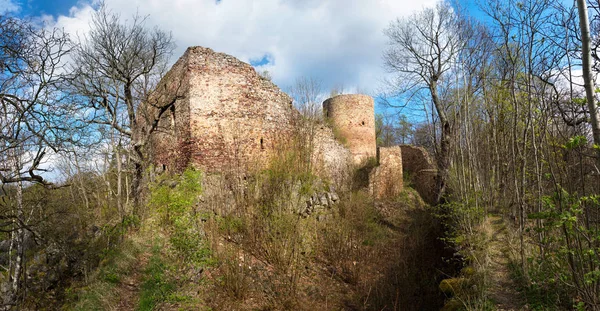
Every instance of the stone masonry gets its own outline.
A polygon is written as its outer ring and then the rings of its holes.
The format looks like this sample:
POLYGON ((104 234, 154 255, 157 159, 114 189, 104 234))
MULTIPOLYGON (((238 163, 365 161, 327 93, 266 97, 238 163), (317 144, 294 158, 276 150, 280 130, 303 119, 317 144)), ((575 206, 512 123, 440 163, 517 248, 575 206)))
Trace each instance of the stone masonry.
POLYGON ((154 159, 167 168, 181 168, 190 164, 209 172, 214 172, 229 169, 246 169, 267 159, 288 139, 299 114, 292 106, 292 99, 269 81, 259 76, 250 65, 242 62, 231 56, 200 47, 190 47, 177 62, 160 84, 168 84, 172 78, 184 80, 180 87, 185 98, 176 103, 173 116, 161 120, 161 131, 155 136, 154 159), (185 155, 174 154, 175 150, 185 155), (186 152, 180 151, 183 147, 187 148, 186 152))
MULTIPOLYGON (((243 172, 256 168, 260 169, 272 157, 288 147, 292 139, 306 134, 300 124, 302 120, 299 113, 292 105, 292 99, 271 82, 257 74, 253 67, 229 55, 201 47, 190 47, 161 81, 152 97, 166 98, 176 91, 181 97, 170 112, 165 114, 159 123, 158 131, 153 135, 151 153, 155 166, 174 171, 180 171, 190 165, 209 173, 214 172, 232 171, 243 172)), ((340 172, 350 156, 349 151, 335 139, 332 130, 326 127, 320 127, 313 133, 313 167, 321 169, 318 173, 333 180, 341 179, 340 172)))
POLYGON ((369 175, 369 189, 372 196, 377 199, 397 196, 403 189, 403 171, 401 150, 399 146, 393 146, 391 147, 382 147, 378 148, 378 161, 379 165, 374 168, 369 175))
POLYGON ((329 99, 323 103, 323 107, 326 119, 330 121, 334 131, 345 140, 345 144, 352 153, 354 163, 359 164, 369 158, 376 156, 375 117, 374 119, 374 102, 372 97, 366 95, 354 94, 349 95, 339 95, 329 99))
POLYGON ((437 170, 435 165, 425 148, 408 145, 401 145, 400 147, 402 154, 402 162, 404 174, 408 175, 408 179, 412 182, 414 187, 426 203, 435 204, 436 198, 435 179, 437 175, 437 170))
MULTIPOLYGON (((168 98, 178 98, 171 110, 164 114, 152 139, 150 154, 155 166, 164 170, 181 171, 190 165, 209 173, 216 173, 233 170, 243 172, 264 167, 268 160, 292 144, 287 144, 307 132, 300 114, 293 106, 291 98, 270 81, 257 74, 253 67, 231 56, 201 47, 190 47, 160 82, 149 101, 159 102, 168 98)), ((369 182, 371 191, 376 198, 395 196, 402 190, 403 170, 411 174, 417 186, 429 182, 431 162, 426 154, 409 146, 381 148, 377 154, 375 134, 374 105, 373 99, 366 95, 342 95, 326 100, 323 104, 325 114, 330 126, 323 124, 310 131, 310 144, 314 173, 335 182, 345 180, 351 168, 365 164, 367 159, 377 156, 379 165, 371 172, 369 182), (424 168, 412 163, 426 162, 424 168), (413 177, 423 173, 425 177, 413 177)), ((422 196, 432 196, 428 191, 417 189, 422 196)))

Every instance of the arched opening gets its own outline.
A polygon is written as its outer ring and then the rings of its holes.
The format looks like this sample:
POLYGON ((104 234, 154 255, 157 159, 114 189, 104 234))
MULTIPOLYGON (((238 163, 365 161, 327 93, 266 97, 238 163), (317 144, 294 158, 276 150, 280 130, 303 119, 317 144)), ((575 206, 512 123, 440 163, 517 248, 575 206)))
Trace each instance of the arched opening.
POLYGON ((361 124, 362 125, 364 126, 365 125, 365 121, 362 121, 361 124))
POLYGON ((260 138, 260 146, 261 150, 264 150, 264 145, 263 138, 260 138))

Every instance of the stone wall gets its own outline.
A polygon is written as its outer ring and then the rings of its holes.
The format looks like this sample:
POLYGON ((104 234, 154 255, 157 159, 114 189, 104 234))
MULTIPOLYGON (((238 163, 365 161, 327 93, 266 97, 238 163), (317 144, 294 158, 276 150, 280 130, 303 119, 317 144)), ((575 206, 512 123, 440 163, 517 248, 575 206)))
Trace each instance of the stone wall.
POLYGON ((372 97, 366 95, 354 94, 352 95, 339 95, 329 99, 323 103, 323 107, 326 118, 330 121, 337 135, 342 139, 344 144, 349 148, 353 156, 353 160, 355 164, 359 164, 370 157, 376 157, 376 151, 375 123, 374 112, 374 102, 372 97))
POLYGON ((377 154, 379 165, 372 170, 369 175, 369 189, 371 194, 375 199, 379 199, 396 196, 402 192, 403 188, 403 159, 401 150, 399 146, 394 146, 390 147, 379 147, 377 154))
POLYGON ((142 115, 146 118, 138 121, 145 122, 144 126, 148 126, 148 120, 152 120, 152 114, 156 112, 151 105, 155 103, 160 106, 176 97, 180 97, 172 108, 164 113, 151 139, 149 151, 151 161, 161 170, 169 169, 177 171, 184 169, 189 164, 190 151, 188 147, 191 138, 189 127, 190 122, 189 101, 188 97, 190 73, 188 69, 188 58, 184 54, 173 66, 156 87, 149 99, 150 105, 141 106, 138 115, 142 115))
POLYGON ((332 129, 325 125, 316 127, 313 139, 312 158, 313 171, 319 176, 327 179, 339 187, 342 187, 350 177, 352 160, 352 155, 348 149, 335 139, 332 129))
POLYGON ((435 165, 428 152, 424 148, 408 145, 401 145, 400 147, 402 154, 402 162, 404 174, 407 175, 410 181, 419 194, 420 194, 424 201, 430 204, 435 204, 437 195, 436 190, 436 182, 437 170, 435 165))
MULTIPOLYGON (((156 166, 173 171, 181 171, 190 165, 207 172, 247 172, 256 168, 261 169, 273 157, 289 150, 305 152, 300 155, 310 158, 313 173, 337 186, 348 184, 353 167, 377 155, 375 132, 374 103, 371 97, 364 95, 342 95, 326 100, 323 104, 329 124, 307 124, 292 105, 292 100, 276 86, 256 73, 253 67, 231 56, 200 47, 190 47, 162 80, 149 100, 150 104, 161 103, 180 95, 173 108, 164 114, 152 139, 150 154, 156 166)), ((403 172, 412 176, 412 182, 425 201, 430 203, 435 197, 435 166, 424 149, 410 146, 380 148, 379 155, 379 164, 368 177, 372 193, 377 198, 396 195, 402 190, 403 172)))
POLYGON ((159 124, 159 129, 153 136, 151 152, 156 166, 179 172, 190 164, 207 172, 237 171, 242 173, 255 168, 261 169, 271 157, 288 149, 310 148, 306 155, 311 154, 314 173, 337 184, 348 176, 350 151, 335 139, 332 129, 322 124, 306 124, 292 104, 292 99, 271 82, 258 75, 253 67, 229 55, 215 52, 210 49, 199 47, 190 47, 162 80, 152 96, 156 102, 168 98, 176 92, 185 96, 176 102, 174 110, 164 114, 159 124))
MULTIPOLYGON (((163 79, 159 85, 177 84, 182 79, 185 99, 177 102, 174 113, 176 122, 170 137, 168 129, 154 138, 155 161, 159 165, 172 166, 173 157, 169 156, 176 152, 187 154, 185 158, 181 157, 183 162, 177 168, 191 164, 205 171, 212 172, 235 169, 245 171, 256 165, 264 163, 290 139, 299 114, 292 106, 292 100, 276 86, 256 73, 253 67, 229 55, 215 52, 208 48, 190 47, 163 79)), ((161 121, 161 128, 169 129, 171 122, 170 117, 166 115, 161 121)), ((158 93, 164 91, 159 86, 158 93)))
POLYGON ((289 139, 299 113, 292 107, 292 99, 272 83, 256 73, 253 67, 229 55, 215 52, 210 49, 199 47, 188 48, 189 68, 191 72, 189 99, 191 119, 191 135, 194 139, 192 158, 194 164, 208 171, 218 171, 231 167, 245 169, 252 165, 266 161, 289 139))

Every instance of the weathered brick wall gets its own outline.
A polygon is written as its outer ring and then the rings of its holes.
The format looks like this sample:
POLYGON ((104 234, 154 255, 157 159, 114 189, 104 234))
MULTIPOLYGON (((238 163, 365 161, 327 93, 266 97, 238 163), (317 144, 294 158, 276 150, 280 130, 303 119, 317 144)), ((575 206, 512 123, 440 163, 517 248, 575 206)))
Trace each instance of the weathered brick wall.
POLYGON ((250 65, 242 62, 231 56, 200 47, 190 47, 163 79, 155 92, 155 98, 166 99, 174 92, 174 86, 179 86, 176 91, 185 95, 184 99, 177 101, 173 119, 171 112, 165 114, 161 121, 159 130, 153 137, 152 153, 154 162, 157 166, 178 171, 190 164, 209 172, 219 172, 233 169, 243 172, 255 167, 260 168, 274 155, 286 148, 312 148, 313 172, 338 184, 348 173, 349 151, 336 140, 331 129, 324 126, 317 127, 313 133, 306 133, 297 110, 293 107, 291 98, 271 82, 260 77, 250 65), (291 139, 306 140, 308 134, 312 136, 309 146, 294 145, 291 139))
POLYGON ((369 189, 372 196, 376 199, 388 198, 396 196, 402 192, 403 188, 403 158, 401 150, 399 146, 394 146, 390 147, 379 147, 377 155, 379 165, 372 170, 369 175, 369 189))
POLYGON ((185 99, 178 101, 175 106, 175 127, 171 126, 172 120, 168 112, 160 122, 161 131, 153 138, 153 152, 155 164, 178 170, 190 164, 209 172, 233 169, 246 170, 255 165, 261 165, 290 138, 290 134, 299 115, 293 107, 291 98, 269 81, 260 77, 250 65, 242 62, 231 56, 200 47, 190 47, 162 80, 155 94, 170 92, 169 88, 163 89, 160 85, 181 85, 181 90, 185 95, 185 99))
POLYGON ((437 194, 436 191, 436 182, 437 170, 435 165, 428 152, 424 148, 408 145, 401 145, 403 171, 405 175, 408 175, 418 193, 420 194, 424 201, 430 204, 435 204, 437 194))
MULTIPOLYGON (((208 172, 221 172, 232 169, 242 172, 263 167, 272 156, 289 147, 307 149, 311 157, 313 172, 337 185, 341 185, 350 177, 352 163, 359 164, 367 158, 376 156, 375 124, 373 99, 365 95, 340 95, 325 101, 323 105, 333 129, 326 125, 320 125, 308 131, 297 110, 293 107, 291 98, 269 81, 259 76, 251 66, 223 53, 217 53, 208 48, 190 47, 161 81, 151 97, 148 103, 163 103, 179 95, 183 97, 177 101, 173 109, 164 114, 153 137, 150 150, 151 158, 156 166, 174 171, 181 171, 190 164, 208 172)), ((412 181, 425 201, 431 202, 435 195, 435 166, 424 149, 406 145, 400 147, 380 148, 379 164, 370 177, 372 191, 376 197, 395 195, 402 190, 402 171, 412 176, 412 181)))
POLYGON ((217 171, 231 167, 245 169, 250 165, 266 161, 288 138, 299 114, 292 106, 292 99, 271 82, 259 76, 251 66, 231 56, 200 47, 188 48, 188 67, 191 73, 189 95, 191 122, 191 135, 194 140, 194 148, 191 156, 194 164, 208 171, 217 171))
POLYGON ((323 107, 326 117, 331 123, 338 135, 342 137, 346 146, 350 149, 355 164, 359 164, 366 159, 370 157, 376 157, 376 142, 375 131, 374 102, 372 97, 365 95, 354 94, 350 95, 342 95, 336 96, 327 100, 323 103, 323 107))
POLYGON ((151 119, 150 115, 156 112, 152 105, 159 106, 171 101, 173 98, 180 97, 176 102, 173 108, 165 112, 160 120, 157 128, 152 137, 149 152, 152 162, 160 169, 168 169, 178 171, 188 166, 190 154, 189 145, 191 139, 189 128, 190 120, 188 91, 190 74, 187 64, 188 57, 184 54, 174 65, 156 87, 149 99, 150 104, 139 108, 144 110, 142 114, 147 113, 146 120, 140 120, 147 123, 151 119))

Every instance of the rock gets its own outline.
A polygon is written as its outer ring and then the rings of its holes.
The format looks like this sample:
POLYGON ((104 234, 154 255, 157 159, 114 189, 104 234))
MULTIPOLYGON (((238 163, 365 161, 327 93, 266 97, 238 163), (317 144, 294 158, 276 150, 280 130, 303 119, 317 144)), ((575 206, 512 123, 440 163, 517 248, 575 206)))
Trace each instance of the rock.
POLYGON ((320 204, 324 206, 329 206, 327 197, 325 193, 323 193, 320 197, 320 204))
POLYGON ((331 207, 333 206, 334 202, 333 202, 331 193, 327 192, 326 195, 327 200, 328 202, 328 206, 331 207))

